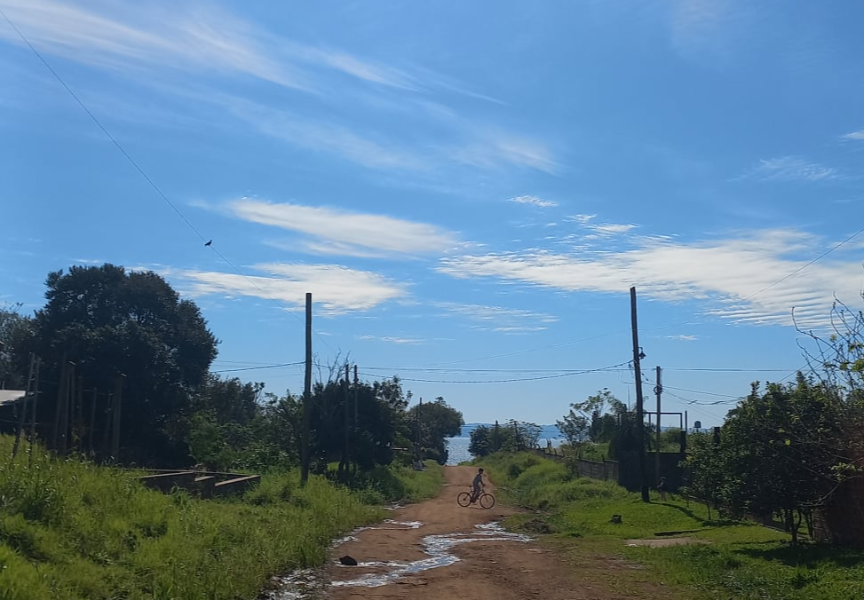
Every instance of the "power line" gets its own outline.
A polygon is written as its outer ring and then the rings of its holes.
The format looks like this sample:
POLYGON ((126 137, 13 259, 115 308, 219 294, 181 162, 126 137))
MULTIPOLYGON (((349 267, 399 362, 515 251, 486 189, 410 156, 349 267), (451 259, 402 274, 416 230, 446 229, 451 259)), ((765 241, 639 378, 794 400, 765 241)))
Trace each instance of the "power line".
POLYGON ((255 366, 238 368, 217 370, 211 371, 211 373, 218 374, 224 373, 241 372, 254 370, 258 370, 282 368, 304 364, 305 361, 299 361, 290 363, 276 364, 261 366, 255 366))
MULTIPOLYGON (((236 273, 253 285, 263 296, 297 319, 303 321, 299 317, 272 298, 266 297, 266 292, 249 276, 244 273, 231 261, 214 246, 210 242, 170 199, 102 123, 29 40, 0 7, 0 14, 45 67, 69 94, 81 108, 155 192, 198 237, 213 252, 236 273)), ((319 335, 319 340, 332 351, 337 352, 330 344, 319 335)))
POLYGON ((118 141, 89 109, 79 97, 54 69, 42 55, 30 42, 0 7, 0 13, 22 40, 37 57, 46 68, 77 103, 97 126, 129 162, 166 203, 203 242, 207 241, 203 234, 191 223, 179 209, 147 174, 118 141))
POLYGON ((797 268, 785 276, 753 294, 740 301, 746 302, 766 291, 787 280, 820 260, 829 254, 851 241, 858 236, 864 233, 864 226, 862 228, 816 257, 807 263, 797 268))
MULTIPOLYGON (((544 375, 532 377, 502 379, 498 380, 432 380, 424 379, 399 377, 400 381, 442 384, 493 384, 534 381, 568 377, 584 374, 600 372, 611 372, 616 370, 620 367, 625 365, 630 361, 626 361, 619 364, 606 367, 548 375, 544 375)), ((370 377, 375 377, 374 374, 363 374, 370 377)))
POLYGON ((667 385, 664 385, 663 388, 665 390, 669 389, 679 391, 691 393, 701 394, 718 397, 727 398, 737 400, 741 398, 741 396, 735 396, 731 395, 705 391, 688 389, 675 387, 667 385))

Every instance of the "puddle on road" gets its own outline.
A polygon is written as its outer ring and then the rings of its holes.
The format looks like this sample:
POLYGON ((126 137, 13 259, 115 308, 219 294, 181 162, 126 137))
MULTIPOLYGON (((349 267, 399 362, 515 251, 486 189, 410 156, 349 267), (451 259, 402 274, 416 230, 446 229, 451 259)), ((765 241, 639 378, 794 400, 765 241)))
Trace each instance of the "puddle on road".
MULTIPOLYGON (((476 526, 474 531, 457 533, 424 536, 421 541, 428 558, 410 562, 394 561, 375 561, 365 562, 359 561, 357 566, 337 566, 346 570, 363 568, 372 569, 381 569, 386 572, 365 574, 353 579, 337 580, 328 583, 332 587, 380 587, 394 582, 403 577, 423 572, 432 569, 451 565, 462 560, 450 552, 454 547, 461 544, 482 541, 504 541, 527 542, 532 539, 525 535, 508 532, 496 522, 476 526)), ((280 578, 279 589, 264 597, 269 600, 307 600, 321 594, 327 586, 316 573, 310 570, 296 572, 288 576, 280 578)), ((410 522, 384 521, 390 524, 406 529, 418 529, 423 523, 410 522)), ((356 530, 371 529, 388 529, 392 527, 369 527, 356 530)), ((357 540, 355 536, 347 536, 344 541, 357 540)))

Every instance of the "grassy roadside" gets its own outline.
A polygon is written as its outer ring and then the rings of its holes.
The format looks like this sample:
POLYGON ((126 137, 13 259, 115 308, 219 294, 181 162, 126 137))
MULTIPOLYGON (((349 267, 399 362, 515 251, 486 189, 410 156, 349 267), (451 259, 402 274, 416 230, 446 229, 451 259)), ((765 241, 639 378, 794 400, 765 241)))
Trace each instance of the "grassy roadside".
POLYGON ((352 491, 315 476, 301 489, 297 473, 264 475, 260 486, 235 499, 201 501, 179 492, 168 496, 145 488, 136 482, 136 474, 72 461, 52 461, 43 452, 35 455, 30 466, 25 454, 10 465, 11 441, 7 436, 0 441, 0 600, 42 600, 55 597, 66 600, 127 599, 233 600, 256 597, 272 575, 323 563, 331 540, 362 524, 383 518, 382 502, 422 499, 436 494, 444 474, 436 464, 421 472, 396 466, 371 473, 361 491, 352 491))
POLYGON ((571 478, 564 465, 531 454, 498 454, 476 462, 487 469, 499 488, 501 498, 534 511, 513 517, 510 526, 534 533, 548 534, 547 540, 573 560, 614 566, 614 579, 603 569, 585 575, 641 597, 636 590, 639 583, 664 586, 664 598, 698 599, 709 598, 752 600, 848 600, 864 598, 864 552, 809 544, 795 549, 789 545, 786 534, 752 524, 709 521, 705 507, 676 498, 662 503, 653 495, 650 505, 615 484, 583 478, 571 478), (667 547, 627 547, 626 539, 662 539, 661 532, 686 532, 677 535, 694 538, 699 544, 667 547), (622 524, 609 523, 614 514, 622 515, 622 524), (624 568, 622 564, 641 565, 645 568, 624 568))

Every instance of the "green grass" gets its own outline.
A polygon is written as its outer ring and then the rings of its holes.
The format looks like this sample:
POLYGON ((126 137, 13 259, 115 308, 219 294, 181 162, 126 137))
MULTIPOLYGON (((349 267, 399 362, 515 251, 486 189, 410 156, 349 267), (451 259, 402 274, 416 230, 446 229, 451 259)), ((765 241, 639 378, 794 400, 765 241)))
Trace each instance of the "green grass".
POLYGON ((398 467, 378 470, 369 477, 364 490, 352 491, 315 476, 301 489, 297 473, 265 474, 260 485, 239 498, 201 501, 181 492, 167 495, 143 488, 136 480, 138 473, 100 467, 74 460, 56 461, 39 450, 30 465, 26 453, 10 464, 10 438, 0 438, 0 600, 40 600, 59 597, 65 600, 127 599, 237 600, 255 598, 272 575, 323 563, 331 540, 362 524, 382 518, 381 502, 434 495, 442 477, 441 469, 433 465, 421 473, 398 467))
POLYGON ((509 525, 536 533, 548 533, 572 553, 595 556, 599 553, 628 559, 648 567, 648 574, 633 570, 629 574, 615 573, 616 577, 645 577, 647 581, 670 586, 680 598, 712 598, 751 600, 860 600, 864 595, 864 552, 813 544, 792 547, 785 533, 748 523, 709 521, 706 508, 702 505, 676 498, 661 503, 655 492, 650 503, 612 483, 571 477, 564 465, 532 454, 497 454, 475 462, 487 469, 499 488, 502 499, 533 510, 513 518, 509 525), (655 533, 678 532, 708 543, 663 548, 625 547, 625 539, 658 539, 655 533), (614 524, 609 521, 616 514, 622 516, 622 523, 614 524))

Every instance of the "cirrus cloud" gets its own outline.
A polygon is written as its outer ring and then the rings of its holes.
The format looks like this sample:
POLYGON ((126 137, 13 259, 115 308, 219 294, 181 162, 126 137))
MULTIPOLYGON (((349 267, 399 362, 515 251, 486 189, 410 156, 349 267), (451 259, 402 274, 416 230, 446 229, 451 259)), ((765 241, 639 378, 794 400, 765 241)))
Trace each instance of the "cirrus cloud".
POLYGON ((576 292, 624 293, 632 285, 637 285, 642 295, 659 300, 674 302, 698 300, 704 303, 709 314, 740 323, 789 325, 793 323, 792 310, 800 326, 817 327, 826 325, 835 292, 840 299, 859 296, 863 272, 859 261, 823 261, 810 265, 804 256, 813 256, 821 247, 813 236, 794 230, 766 230, 728 238, 686 243, 659 237, 633 239, 633 248, 621 251, 597 253, 586 250, 567 254, 541 250, 531 250, 448 257, 441 261, 437 271, 459 278, 493 277, 508 282, 542 286, 576 292), (800 273, 781 279, 799 269, 800 273))
POLYGON ((456 235, 433 225, 374 214, 352 212, 340 209, 285 203, 271 203, 244 198, 229 204, 230 211, 241 219, 307 235, 310 239, 304 242, 305 248, 314 253, 369 257, 442 253, 459 245, 456 235))

